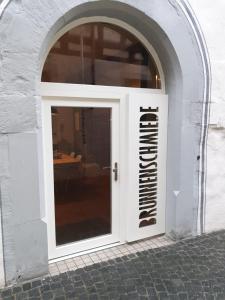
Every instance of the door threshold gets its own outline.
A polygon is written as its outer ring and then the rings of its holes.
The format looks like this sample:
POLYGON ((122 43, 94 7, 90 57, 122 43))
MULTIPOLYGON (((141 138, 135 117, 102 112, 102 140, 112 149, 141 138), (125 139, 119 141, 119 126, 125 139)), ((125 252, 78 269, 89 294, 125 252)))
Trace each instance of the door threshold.
POLYGON ((49 264, 65 260, 80 256, 92 253, 103 250, 114 247, 122 245, 126 243, 125 241, 123 242, 119 242, 108 244, 103 246, 97 247, 82 251, 67 255, 52 259, 49 260, 49 264))

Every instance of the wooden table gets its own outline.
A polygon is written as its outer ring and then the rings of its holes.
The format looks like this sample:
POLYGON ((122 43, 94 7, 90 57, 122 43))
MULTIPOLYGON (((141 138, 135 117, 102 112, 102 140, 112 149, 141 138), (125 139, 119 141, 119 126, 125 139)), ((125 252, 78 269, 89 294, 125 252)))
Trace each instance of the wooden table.
POLYGON ((63 157, 59 158, 53 160, 54 164, 55 165, 70 164, 74 164, 79 163, 81 162, 81 158, 80 156, 76 157, 72 157, 72 156, 66 154, 62 154, 62 156, 63 157))

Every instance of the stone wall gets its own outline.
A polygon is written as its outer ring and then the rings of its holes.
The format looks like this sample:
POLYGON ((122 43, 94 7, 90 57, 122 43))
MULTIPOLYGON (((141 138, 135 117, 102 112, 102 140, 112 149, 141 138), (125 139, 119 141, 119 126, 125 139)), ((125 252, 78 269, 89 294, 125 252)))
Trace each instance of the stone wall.
POLYGON ((0 197, 2 206, 3 242, 6 280, 7 284, 36 277, 47 272, 48 268, 48 258, 47 225, 45 221, 45 207, 43 193, 43 175, 41 111, 40 81, 42 65, 47 51, 53 40, 56 33, 69 23, 77 18, 100 15, 118 19, 129 24, 144 35, 157 51, 165 74, 166 82, 166 91, 169 97, 168 145, 167 168, 167 205, 166 210, 167 234, 180 238, 197 234, 197 215, 199 200, 199 173, 200 169, 199 158, 200 150, 205 78, 201 52, 191 25, 175 0, 147 0, 101 1, 68 0, 36 1, 25 0, 21 1, 11 1, 0 20, 0 176, 0 197), (175 191, 180 191, 177 198, 175 191))
POLYGON ((225 20, 224 16, 225 6, 225 1, 195 0, 189 0, 190 3, 196 15, 202 29, 205 38, 209 53, 211 65, 212 79, 211 109, 210 116, 210 126, 208 138, 207 157, 207 175, 205 217, 205 228, 206 232, 225 228, 225 146, 225 71, 225 40, 224 36, 225 28, 225 20))

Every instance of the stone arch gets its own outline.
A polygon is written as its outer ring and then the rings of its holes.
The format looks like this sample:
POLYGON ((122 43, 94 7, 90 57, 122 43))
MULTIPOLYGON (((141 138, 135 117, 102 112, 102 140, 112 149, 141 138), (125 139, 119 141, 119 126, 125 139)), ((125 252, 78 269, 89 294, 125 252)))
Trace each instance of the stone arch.
POLYGON ((167 233, 180 237, 196 233, 203 230, 203 224, 199 228, 197 222, 203 223, 204 181, 204 176, 199 178, 200 163, 202 169, 204 158, 200 148, 201 144, 203 104, 206 99, 204 99, 207 87, 205 76, 204 63, 207 65, 206 54, 203 44, 199 44, 200 32, 197 37, 195 30, 199 31, 194 22, 193 16, 184 1, 183 6, 175 1, 162 2, 162 1, 145 4, 141 1, 134 4, 133 1, 99 1, 94 3, 86 0, 85 2, 68 10, 64 16, 64 24, 62 25, 61 20, 55 23, 52 29, 46 37, 41 53, 41 58, 46 57, 48 50, 48 46, 52 36, 67 24, 76 19, 94 16, 105 16, 118 19, 136 28, 152 44, 158 55, 165 74, 166 93, 169 93, 169 119, 168 148, 167 221, 167 233), (192 155, 192 159, 182 151, 182 147, 188 149, 190 144, 195 144, 192 155), (173 153, 180 153, 180 161, 177 160, 177 154, 173 160, 173 153), (183 199, 181 201, 175 196, 174 191, 179 191, 179 198, 183 199), (192 134, 192 138, 188 141, 183 141, 185 136, 191 137, 192 134), (182 132, 178 133, 175 128, 182 128, 182 132), (179 212, 174 219, 174 211, 179 212), (201 215, 198 210, 201 205, 201 215), (168 19, 163 16, 169 16, 168 19), (189 190, 190 194, 185 192, 189 190), (192 164, 188 163, 192 160, 192 164), (175 174, 171 176, 168 174, 175 174))
POLYGON ((73 20, 84 17, 93 16, 105 16, 118 19, 134 27, 146 37, 156 50, 162 65, 165 77, 166 92, 169 96, 169 117, 168 130, 167 181, 166 233, 171 236, 182 237, 198 233, 198 220, 202 224, 199 228, 203 229, 204 183, 205 147, 207 132, 207 123, 209 96, 209 67, 203 39, 186 2, 178 2, 174 0, 136 1, 131 0, 111 1, 94 1, 82 0, 65 1, 56 0, 45 3, 28 1, 24 2, 11 2, 0 21, 1 25, 0 34, 2 55, 1 60, 3 79, 0 86, 1 98, 4 107, 10 113, 8 122, 1 121, 0 128, 2 134, 8 133, 3 138, 5 152, 8 148, 10 156, 6 163, 6 170, 10 165, 10 172, 6 171, 3 175, 3 191, 2 197, 3 220, 3 239, 5 260, 6 282, 10 282, 37 276, 47 271, 48 263, 46 225, 44 221, 44 203, 41 186, 43 182, 42 175, 41 145, 38 141, 41 134, 41 100, 39 86, 42 68, 50 43, 57 32, 73 20), (23 170, 30 176, 22 179, 32 181, 28 191, 23 193, 24 181, 18 188, 19 173, 18 168, 19 154, 22 150, 25 143, 29 150, 26 154, 29 163, 23 164, 23 170), (39 246, 25 254, 20 244, 27 244, 30 239, 39 246), (14 118, 16 100, 19 104, 17 111, 18 118, 14 118), (16 144, 18 155, 13 150, 16 144), (31 189, 36 192, 31 193, 31 189))

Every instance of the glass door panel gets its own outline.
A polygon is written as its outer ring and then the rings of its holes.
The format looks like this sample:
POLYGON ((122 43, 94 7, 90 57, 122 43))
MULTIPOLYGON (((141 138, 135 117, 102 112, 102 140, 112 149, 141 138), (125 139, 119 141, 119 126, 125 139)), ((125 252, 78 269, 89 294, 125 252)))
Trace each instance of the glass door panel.
POLYGON ((55 220, 55 225, 56 245, 58 246, 70 243, 108 234, 112 233, 111 190, 111 108, 95 107, 75 107, 51 106, 52 130, 53 152, 54 188, 55 220))

